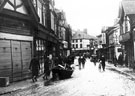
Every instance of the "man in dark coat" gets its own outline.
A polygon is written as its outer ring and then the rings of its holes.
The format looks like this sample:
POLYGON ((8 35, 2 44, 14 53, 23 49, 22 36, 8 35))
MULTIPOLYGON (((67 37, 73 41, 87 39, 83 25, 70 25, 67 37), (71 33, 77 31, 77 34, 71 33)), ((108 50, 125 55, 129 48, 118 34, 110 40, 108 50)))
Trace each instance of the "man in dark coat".
POLYGON ((123 55, 121 53, 118 58, 118 63, 121 65, 123 65, 123 55))
POLYGON ((81 56, 80 55, 78 59, 79 67, 80 71, 81 69, 81 65, 82 61, 81 63, 82 59, 81 61, 81 56))
POLYGON ((105 58, 103 54, 100 58, 101 63, 103 71, 105 71, 105 58))
POLYGON ((115 68, 117 65, 117 58, 115 54, 114 56, 113 61, 115 68))
POLYGON ((48 58, 50 57, 48 55, 45 59, 44 66, 44 75, 43 79, 46 79, 47 81, 48 77, 49 75, 50 77, 51 67, 53 62, 52 59, 48 58))
POLYGON ((83 69, 85 66, 85 64, 86 60, 84 56, 81 58, 82 64, 83 69))
POLYGON ((32 72, 32 80, 33 82, 37 81, 37 79, 39 72, 40 68, 40 64, 38 59, 35 55, 33 59, 32 57, 32 60, 31 60, 29 68, 32 72))

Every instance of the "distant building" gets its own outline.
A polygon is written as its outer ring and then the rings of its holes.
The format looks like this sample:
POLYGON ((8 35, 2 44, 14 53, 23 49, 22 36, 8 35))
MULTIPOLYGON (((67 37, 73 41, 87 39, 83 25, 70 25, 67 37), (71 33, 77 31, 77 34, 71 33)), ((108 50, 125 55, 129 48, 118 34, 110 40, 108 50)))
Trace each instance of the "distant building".
POLYGON ((80 53, 85 52, 91 51, 90 50, 91 46, 90 47, 91 43, 90 45, 90 40, 95 40, 96 38, 96 37, 88 35, 87 33, 87 29, 86 29, 82 31, 79 30, 74 33, 72 37, 72 51, 75 51, 80 53))

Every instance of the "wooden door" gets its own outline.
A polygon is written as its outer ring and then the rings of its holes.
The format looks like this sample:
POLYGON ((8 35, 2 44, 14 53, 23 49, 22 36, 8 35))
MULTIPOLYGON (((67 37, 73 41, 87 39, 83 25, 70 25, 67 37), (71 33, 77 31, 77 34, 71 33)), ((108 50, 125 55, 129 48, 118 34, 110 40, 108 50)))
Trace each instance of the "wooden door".
POLYGON ((29 67, 31 59, 32 53, 31 46, 31 42, 21 42, 22 58, 22 62, 23 66, 22 71, 22 77, 23 79, 31 77, 30 76, 29 67))
POLYGON ((10 41, 8 40, 0 40, 0 77, 10 77, 10 81, 12 81, 12 70, 11 57, 11 48, 10 41))
POLYGON ((12 56, 13 70, 13 81, 17 81, 23 79, 21 78, 22 74, 22 67, 21 54, 21 46, 20 48, 21 44, 20 46, 20 41, 11 41, 11 44, 12 48, 11 46, 12 52, 12 56))

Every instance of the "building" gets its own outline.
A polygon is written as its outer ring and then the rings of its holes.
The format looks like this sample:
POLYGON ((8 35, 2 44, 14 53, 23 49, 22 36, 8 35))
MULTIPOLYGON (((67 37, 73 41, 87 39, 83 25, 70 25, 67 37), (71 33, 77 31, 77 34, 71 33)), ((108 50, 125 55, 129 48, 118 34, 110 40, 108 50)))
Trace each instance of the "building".
MULTIPOLYGON (((29 70, 29 64, 31 59, 34 55, 38 56, 38 58, 40 62, 41 69, 39 74, 43 74, 44 70, 44 57, 49 55, 50 53, 54 56, 58 56, 59 55, 60 45, 63 45, 60 41, 60 32, 58 29, 59 24, 58 26, 59 19, 54 7, 54 1, 52 0, 0 0, 0 19, 2 23, 0 23, 0 73, 0 77, 8 77, 10 78, 10 82, 26 79, 31 77, 31 72, 27 71, 29 70)), ((63 46, 62 47, 63 50, 63 46)))
POLYGON ((113 60, 116 55, 117 60, 118 58, 118 57, 121 52, 122 51, 118 51, 121 50, 121 46, 119 42, 119 38, 120 28, 118 23, 117 25, 115 25, 111 27, 109 27, 105 30, 106 34, 106 38, 107 44, 106 42, 107 54, 107 59, 108 61, 113 63, 113 60))
POLYGON ((121 3, 119 10, 119 16, 120 32, 120 42, 122 45, 123 53, 122 51, 124 57, 125 52, 127 54, 128 58, 128 64, 126 64, 130 67, 131 67, 135 68, 135 63, 134 65, 135 57, 135 45, 134 41, 135 43, 135 37, 134 39, 135 35, 134 33, 135 23, 135 1, 133 0, 122 0, 121 3))
POLYGON ((80 32, 79 30, 74 33, 76 34, 73 34, 72 39, 72 51, 79 53, 89 52, 89 51, 94 49, 93 43, 94 44, 93 40, 97 39, 96 38, 96 37, 88 35, 87 32, 87 30, 81 31, 80 32))

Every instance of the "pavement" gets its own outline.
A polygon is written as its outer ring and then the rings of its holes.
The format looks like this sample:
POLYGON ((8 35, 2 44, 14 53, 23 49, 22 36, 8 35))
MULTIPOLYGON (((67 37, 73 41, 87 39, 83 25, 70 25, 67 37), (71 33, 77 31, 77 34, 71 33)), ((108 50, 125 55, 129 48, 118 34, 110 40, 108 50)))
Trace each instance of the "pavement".
MULTIPOLYGON (((41 76, 39 77, 37 82, 33 83, 31 79, 29 79, 22 81, 11 83, 9 86, 5 87, 0 87, 0 95, 8 94, 9 93, 16 92, 20 90, 27 90, 27 89, 39 86, 42 86, 40 85, 46 82, 47 82, 47 80, 43 80, 43 77, 42 79, 43 76, 41 76), (43 83, 41 83, 42 81, 43 83)), ((133 79, 135 80, 135 71, 131 68, 126 68, 128 67, 118 65, 116 68, 113 64, 106 62, 106 68, 113 71, 116 71, 122 74, 129 76, 133 79)))

